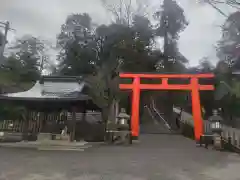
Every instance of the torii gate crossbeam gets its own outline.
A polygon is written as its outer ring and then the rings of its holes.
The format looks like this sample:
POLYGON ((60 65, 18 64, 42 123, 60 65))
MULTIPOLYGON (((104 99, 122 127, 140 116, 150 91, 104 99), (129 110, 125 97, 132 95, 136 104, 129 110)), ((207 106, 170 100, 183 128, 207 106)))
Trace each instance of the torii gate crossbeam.
POLYGON ((200 137, 203 133, 203 124, 201 112, 200 95, 199 91, 204 90, 214 90, 214 85, 203 85, 199 84, 199 78, 213 78, 215 74, 140 74, 124 73, 120 73, 120 78, 129 78, 133 79, 133 84, 119 84, 119 88, 123 90, 132 90, 132 107, 131 122, 131 126, 132 136, 139 137, 139 114, 140 92, 142 90, 184 90, 191 91, 192 101, 192 111, 194 122, 194 132, 196 141, 200 141, 200 137), (181 84, 168 84, 168 79, 172 78, 177 79, 190 79, 190 84, 185 85, 181 84), (140 81, 141 78, 158 79, 162 80, 161 84, 141 84, 140 81))

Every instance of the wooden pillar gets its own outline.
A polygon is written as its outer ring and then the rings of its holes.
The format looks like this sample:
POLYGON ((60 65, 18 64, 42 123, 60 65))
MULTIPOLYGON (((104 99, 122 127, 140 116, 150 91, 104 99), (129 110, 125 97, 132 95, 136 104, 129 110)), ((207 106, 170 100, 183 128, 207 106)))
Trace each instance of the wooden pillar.
POLYGON ((135 77, 133 81, 133 85, 132 100, 132 104, 131 121, 131 132, 133 137, 138 137, 139 135, 139 111, 140 95, 140 89, 139 87, 140 83, 140 79, 139 77, 135 77))
POLYGON ((70 140, 72 143, 75 139, 76 125, 76 107, 73 107, 72 110, 72 120, 70 121, 73 121, 69 124, 71 124, 70 136, 70 140))
POLYGON ((43 128, 45 116, 45 112, 44 111, 40 113, 39 126, 39 133, 41 133, 43 128))
POLYGON ((22 114, 23 120, 23 140, 26 141, 28 140, 28 136, 29 124, 29 117, 30 113, 27 111, 23 112, 23 116, 22 114))
POLYGON ((84 102, 83 105, 83 107, 81 111, 82 113, 82 121, 86 121, 87 105, 87 102, 84 102))
POLYGON ((83 141, 89 132, 89 129, 85 128, 87 127, 86 125, 86 121, 87 115, 86 117, 87 113, 86 115, 87 111, 87 101, 85 101, 81 106, 80 112, 82 113, 81 121, 79 122, 80 126, 76 126, 78 127, 78 133, 77 133, 79 137, 79 140, 82 140, 83 138, 83 141))
POLYGON ((192 78, 191 81, 192 90, 191 94, 192 98, 192 111, 194 123, 194 129, 195 139, 198 143, 200 140, 200 138, 203 133, 203 124, 201 112, 200 98, 199 87, 198 89, 199 83, 197 78, 192 78))

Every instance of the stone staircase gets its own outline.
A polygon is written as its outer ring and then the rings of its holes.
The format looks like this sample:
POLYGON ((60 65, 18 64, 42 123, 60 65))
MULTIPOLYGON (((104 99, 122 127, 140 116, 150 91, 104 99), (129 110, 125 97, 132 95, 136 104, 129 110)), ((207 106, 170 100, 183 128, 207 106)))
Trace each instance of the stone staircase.
POLYGON ((140 126, 140 133, 143 134, 170 134, 172 133, 166 126, 164 122, 161 118, 165 118, 163 116, 160 118, 158 114, 151 109, 147 107, 145 107, 144 112, 143 118, 146 119, 140 126))

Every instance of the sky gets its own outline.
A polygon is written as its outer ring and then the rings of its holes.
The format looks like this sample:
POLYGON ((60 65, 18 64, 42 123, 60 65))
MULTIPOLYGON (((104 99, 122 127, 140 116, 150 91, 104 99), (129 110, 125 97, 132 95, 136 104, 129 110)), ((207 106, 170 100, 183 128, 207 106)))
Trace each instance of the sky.
MULTIPOLYGON (((110 15, 102 5, 101 0, 27 0, 1 0, 0 13, 0 21, 4 21, 6 20, 10 21, 12 29, 13 28, 17 30, 9 33, 8 39, 12 41, 16 38, 26 34, 31 34, 37 37, 41 37, 55 43, 56 39, 56 34, 60 32, 60 27, 64 22, 67 16, 68 15, 74 13, 83 13, 85 12, 90 14, 94 22, 98 24, 109 23, 111 20, 110 15)), ((200 59, 207 56, 214 65, 217 61, 216 53, 214 45, 221 37, 221 30, 219 26, 224 23, 225 18, 209 5, 200 4, 195 0, 177 0, 178 4, 184 9, 186 17, 189 22, 189 26, 180 34, 179 45, 180 52, 190 61, 190 66, 197 65, 200 59)), ((157 9, 160 5, 161 0, 150 0, 150 9, 157 9)), ((220 6, 228 15, 232 9, 228 9, 224 6, 220 6)), ((55 56, 51 57, 55 59, 55 56)), ((117 0, 110 0, 115 1, 117 0)))

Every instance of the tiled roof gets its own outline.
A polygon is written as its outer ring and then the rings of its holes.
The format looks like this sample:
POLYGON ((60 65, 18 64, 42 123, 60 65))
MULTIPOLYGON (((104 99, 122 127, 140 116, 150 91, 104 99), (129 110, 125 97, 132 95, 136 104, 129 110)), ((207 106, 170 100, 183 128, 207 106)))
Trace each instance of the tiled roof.
POLYGON ((81 93, 83 88, 85 84, 83 82, 80 84, 76 82, 44 82, 42 85, 42 95, 47 96, 52 96, 69 97, 77 97, 79 93, 81 93))
POLYGON ((85 84, 82 80, 82 82, 76 81, 61 81, 61 78, 56 81, 53 81, 55 80, 49 78, 49 79, 40 83, 38 80, 36 83, 32 88, 27 91, 15 93, 4 94, 0 97, 3 98, 15 98, 27 99, 31 98, 38 99, 76 99, 80 99, 85 100, 90 99, 87 95, 83 94, 82 91, 85 86, 85 84))

